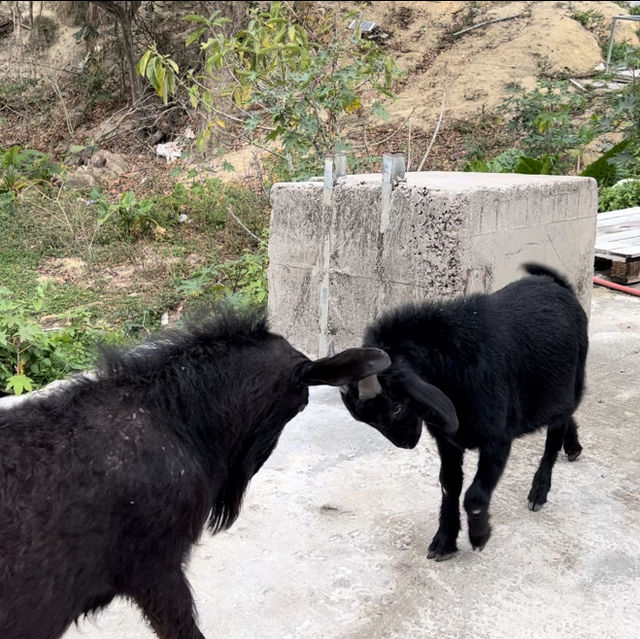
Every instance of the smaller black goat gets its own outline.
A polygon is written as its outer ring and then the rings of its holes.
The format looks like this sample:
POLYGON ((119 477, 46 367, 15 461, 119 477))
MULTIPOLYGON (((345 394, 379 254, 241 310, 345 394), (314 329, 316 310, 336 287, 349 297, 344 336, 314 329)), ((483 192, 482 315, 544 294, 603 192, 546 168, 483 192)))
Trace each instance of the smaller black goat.
POLYGON ((229 527, 238 515, 245 488, 275 447, 284 425, 307 405, 309 384, 341 385, 382 371, 391 363, 387 355, 376 349, 349 349, 333 357, 311 361, 280 337, 269 332, 261 316, 225 311, 213 322, 185 333, 166 333, 150 344, 123 354, 110 353, 95 374, 62 384, 47 393, 31 396, 9 408, 0 408, 0 639, 57 639, 77 616, 105 606, 116 596, 128 597, 139 605, 158 636, 167 639, 203 639, 194 619, 192 596, 182 568, 207 521, 213 532, 229 527))
POLYGON ((588 341, 586 316, 567 281, 557 273, 540 265, 528 264, 524 267, 531 275, 488 295, 477 295, 440 304, 412 305, 390 312, 373 323, 366 332, 364 345, 385 350, 392 359, 392 365, 380 376, 376 375, 342 387, 342 399, 354 418, 372 425, 398 447, 413 448, 420 438, 423 422, 436 441, 441 461, 442 502, 439 528, 428 549, 428 558, 447 559, 457 551, 456 541, 460 528, 459 499, 463 483, 462 465, 464 449, 480 449, 477 472, 463 502, 468 518, 470 540, 474 549, 482 549, 490 538, 489 502, 507 461, 513 439, 547 425, 548 429, 544 453, 529 494, 529 510, 539 510, 547 499, 553 466, 562 444, 570 460, 575 460, 581 453, 576 424, 572 416, 582 397, 588 341))

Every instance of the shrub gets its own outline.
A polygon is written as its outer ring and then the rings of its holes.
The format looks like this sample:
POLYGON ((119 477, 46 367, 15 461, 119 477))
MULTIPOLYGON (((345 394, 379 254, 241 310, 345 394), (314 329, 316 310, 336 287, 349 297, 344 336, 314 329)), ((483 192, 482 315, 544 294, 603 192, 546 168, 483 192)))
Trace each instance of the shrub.
POLYGON ((525 155, 537 158, 543 157, 554 158, 553 164, 554 170, 561 171, 571 166, 574 156, 580 156, 586 145, 595 137, 599 130, 595 122, 580 125, 575 122, 575 117, 584 111, 587 105, 587 100, 583 95, 572 93, 567 81, 539 80, 538 85, 533 91, 527 92, 518 87, 514 89, 513 94, 497 109, 511 116, 509 126, 520 134, 525 155))
POLYGON ((202 111, 207 121, 199 140, 201 147, 208 143, 214 133, 226 135, 228 123, 241 123, 245 140, 256 141, 287 160, 291 174, 316 172, 326 154, 347 149, 349 137, 348 126, 354 115, 368 111, 385 120, 389 116, 378 99, 391 96, 393 81, 399 74, 394 62, 375 42, 361 37, 357 13, 346 14, 344 23, 325 18, 312 33, 300 23, 289 3, 272 2, 266 11, 254 6, 248 26, 229 38, 222 28, 229 21, 216 11, 208 18, 196 15, 186 16, 196 28, 187 39, 187 46, 198 42, 204 55, 204 74, 188 73, 185 80, 180 79, 178 67, 169 56, 161 54, 153 47, 144 53, 137 67, 166 102, 177 86, 186 86, 193 107, 202 111), (350 39, 344 40, 342 33, 352 21, 356 24, 350 39))
POLYGON ((602 13, 594 10, 589 10, 585 11, 575 11, 569 16, 573 19, 579 22, 584 27, 590 30, 596 29, 604 24, 604 17, 602 13))
POLYGON ((153 199, 145 197, 139 200, 133 191, 124 192, 117 203, 108 204, 98 190, 94 189, 91 194, 95 204, 101 212, 100 224, 103 224, 113 218, 120 229, 125 238, 137 239, 148 235, 154 230, 164 230, 165 221, 160 219, 153 199))
POLYGON ((262 244, 256 252, 246 250, 238 259, 210 265, 201 269, 192 277, 182 281, 178 288, 180 294, 193 298, 206 298, 212 300, 216 300, 224 298, 232 298, 237 302, 259 308, 266 306, 268 295, 267 268, 268 264, 267 246, 262 244))
POLYGON ((91 327, 86 316, 75 317, 71 322, 59 328, 48 330, 42 327, 37 319, 45 309, 47 288, 46 284, 40 284, 29 304, 21 304, 14 300, 10 291, 0 286, 0 383, 4 389, 18 394, 35 389, 72 372, 82 370, 89 366, 92 360, 92 350, 98 340, 119 341, 117 334, 106 335, 101 331, 91 327))
POLYGON ((602 187, 599 192, 598 207, 599 212, 603 212, 638 206, 640 206, 640 180, 633 179, 629 179, 618 183, 610 187, 602 187))
POLYGON ((62 167, 58 164, 51 161, 48 155, 35 150, 23 149, 17 144, 5 150, 0 148, 0 194, 11 194, 15 197, 23 190, 32 185, 50 182, 53 177, 61 173, 62 167))

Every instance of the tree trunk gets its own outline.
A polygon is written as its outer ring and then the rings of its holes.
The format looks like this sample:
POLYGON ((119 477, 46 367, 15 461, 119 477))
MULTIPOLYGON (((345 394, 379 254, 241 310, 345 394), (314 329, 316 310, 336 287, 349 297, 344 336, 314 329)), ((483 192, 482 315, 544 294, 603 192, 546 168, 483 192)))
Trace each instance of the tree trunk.
POLYGON ((140 97, 140 83, 137 75, 136 68, 135 52, 131 27, 133 18, 140 5, 140 2, 100 1, 94 0, 93 4, 97 5, 114 17, 119 24, 122 33, 123 55, 127 68, 130 87, 129 86, 131 100, 134 105, 140 97))
POLYGON ((140 96, 140 85, 138 76, 136 70, 136 64, 133 40, 131 28, 131 21, 128 19, 123 19, 120 24, 122 31, 125 58, 127 65, 129 77, 131 97, 133 104, 137 102, 140 96))

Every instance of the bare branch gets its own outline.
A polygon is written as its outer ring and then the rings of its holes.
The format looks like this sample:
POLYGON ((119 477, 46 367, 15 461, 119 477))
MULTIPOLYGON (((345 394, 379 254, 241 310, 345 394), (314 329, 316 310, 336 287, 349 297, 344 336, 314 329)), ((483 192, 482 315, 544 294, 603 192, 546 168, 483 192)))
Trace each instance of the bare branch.
POLYGON ((438 121, 432 137, 427 149, 417 170, 419 172, 421 171, 424 164, 428 156, 435 141, 441 125, 443 117, 445 106, 445 100, 446 94, 447 93, 443 94, 442 104, 438 121))
POLYGON ((228 207, 227 210, 228 213, 236 223, 252 237, 260 243, 266 246, 268 242, 266 242, 260 238, 244 225, 244 223, 236 216, 231 207, 228 207))

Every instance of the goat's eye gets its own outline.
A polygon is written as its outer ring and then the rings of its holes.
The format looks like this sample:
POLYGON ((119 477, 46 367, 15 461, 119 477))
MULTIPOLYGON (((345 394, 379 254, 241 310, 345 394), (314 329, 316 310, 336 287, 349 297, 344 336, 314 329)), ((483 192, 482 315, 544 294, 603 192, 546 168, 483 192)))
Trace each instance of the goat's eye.
POLYGON ((397 416, 398 415, 402 412, 403 408, 403 405, 399 404, 395 406, 393 412, 393 416, 397 416))

